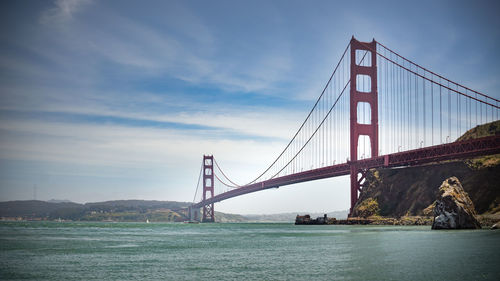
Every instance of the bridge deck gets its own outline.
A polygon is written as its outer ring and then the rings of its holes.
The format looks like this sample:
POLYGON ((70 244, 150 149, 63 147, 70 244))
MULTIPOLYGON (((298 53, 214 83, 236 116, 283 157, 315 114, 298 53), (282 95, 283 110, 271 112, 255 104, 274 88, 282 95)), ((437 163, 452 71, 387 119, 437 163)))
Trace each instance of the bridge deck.
POLYGON ((262 190, 303 182, 333 177, 351 174, 350 170, 353 165, 358 169, 365 169, 381 167, 389 167, 416 166, 428 163, 456 159, 460 159, 500 153, 500 136, 492 136, 439 145, 413 150, 406 151, 357 161, 334 165, 284 176, 256 183, 222 193, 193 205, 194 208, 200 208, 206 205, 234 197, 262 190))

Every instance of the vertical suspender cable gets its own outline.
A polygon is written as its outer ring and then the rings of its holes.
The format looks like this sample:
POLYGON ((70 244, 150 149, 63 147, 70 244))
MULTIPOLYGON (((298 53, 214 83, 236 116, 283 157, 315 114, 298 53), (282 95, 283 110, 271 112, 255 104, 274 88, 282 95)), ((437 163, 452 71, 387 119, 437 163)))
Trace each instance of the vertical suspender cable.
MULTIPOLYGON (((479 103, 477 102, 474 103, 476 104, 475 111, 475 124, 477 127, 478 123, 478 107, 477 107, 479 103)), ((477 92, 475 95, 476 99, 478 95, 477 96, 477 92)))
POLYGON ((480 106, 480 124, 483 124, 482 115, 482 103, 480 106))
MULTIPOLYGON (((467 118, 469 121, 469 130, 471 127, 471 112, 470 103, 470 99, 467 98, 467 106, 468 104, 467 108, 468 108, 467 118)), ((467 88, 466 90, 466 96, 467 94, 467 88)))
POLYGON ((431 73, 431 78, 432 82, 431 83, 431 128, 432 132, 431 137, 431 145, 434 145, 434 104, 433 87, 433 76, 431 73))
MULTIPOLYGON (((390 123, 389 123, 391 111, 392 111, 389 106, 390 99, 388 77, 389 73, 388 72, 388 62, 389 61, 385 60, 385 93, 386 97, 385 99, 386 103, 384 112, 385 111, 389 110, 389 114, 385 114, 386 119, 383 121, 387 122, 386 130, 383 135, 390 137, 390 123)), ((391 142, 386 140, 384 144, 384 145, 388 147, 386 148, 385 153, 388 154, 390 153, 390 148, 389 143, 391 142)))
MULTIPOLYGON (((418 138, 419 140, 418 132, 419 134, 418 126, 419 122, 418 109, 418 101, 419 97, 418 86, 418 76, 415 75, 415 91, 416 95, 415 100, 415 120, 416 124, 415 129, 415 147, 418 148, 418 138)), ((418 68, 416 68, 416 72, 418 73, 418 68)))
POLYGON ((448 137, 450 138, 449 141, 451 141, 451 115, 452 117, 451 108, 451 95, 449 87, 449 80, 448 82, 448 124, 448 137))
MULTIPOLYGON (((393 80, 394 74, 394 64, 391 64, 391 92, 390 96, 391 106, 390 108, 391 112, 391 123, 390 121, 391 126, 390 133, 391 139, 391 143, 390 152, 394 152, 394 126, 394 95, 393 91, 394 87, 394 78, 393 80)), ((391 60, 392 58, 392 53, 391 55, 391 60)))
POLYGON ((196 199, 197 192, 199 188, 201 176, 203 171, 203 161, 200 168, 199 178, 198 176, 198 181, 195 193, 193 200, 193 203, 195 203, 196 199))
MULTIPOLYGON (((396 65, 395 68, 395 109, 394 107, 395 113, 395 120, 396 125, 395 127, 396 135, 396 139, 395 148, 397 153, 399 149, 400 139, 400 113, 401 111, 399 107, 399 97, 400 99, 399 85, 400 81, 399 80, 399 70, 400 70, 396 65)), ((396 57, 396 61, 398 64, 398 57, 396 57)))
MULTIPOLYGON (((443 87, 439 86, 439 103, 440 109, 439 113, 440 119, 440 139, 439 144, 441 144, 443 143, 442 134, 442 88, 443 87)), ((440 85, 442 81, 441 82, 441 77, 440 80, 440 85)))
POLYGON ((400 105, 399 109, 400 113, 400 126, 401 130, 400 132, 401 136, 401 140, 400 145, 402 150, 404 146, 405 135, 404 132, 405 132, 404 115, 405 115, 404 108, 404 73, 402 68, 398 68, 400 69, 400 87, 399 85, 400 93, 400 105))
MULTIPOLYGON (((423 146, 425 146, 426 140, 426 103, 425 94, 426 90, 425 79, 422 79, 423 83, 423 146)), ((424 76, 423 74, 424 78, 426 73, 424 69, 424 76)))
POLYGON ((456 116, 457 116, 456 123, 457 127, 456 138, 460 137, 459 136, 459 114, 460 108, 459 99, 459 95, 457 95, 457 103, 456 116))
POLYGON ((411 106, 411 77, 410 72, 407 72, 407 116, 407 148, 410 149, 410 138, 411 140, 410 133, 410 126, 411 106))

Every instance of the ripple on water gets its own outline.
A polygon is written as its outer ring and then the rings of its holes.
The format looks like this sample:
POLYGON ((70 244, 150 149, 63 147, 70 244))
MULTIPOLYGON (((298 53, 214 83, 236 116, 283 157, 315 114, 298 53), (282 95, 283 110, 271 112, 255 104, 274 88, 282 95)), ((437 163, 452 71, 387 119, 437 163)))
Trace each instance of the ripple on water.
POLYGON ((109 245, 103 247, 105 248, 128 248, 139 247, 139 245, 137 244, 121 244, 117 245, 109 245))
POLYGON ((292 224, 166 224, 100 223, 65 223, 62 228, 55 223, 39 222, 21 224, 0 224, 0 279, 51 280, 138 280, 142 279, 195 280, 199 279, 218 280, 230 279, 245 280, 367 280, 426 280, 430 279, 443 280, 500 280, 500 269, 497 265, 500 260, 500 233, 488 230, 439 232, 431 231, 429 227, 317 226, 296 226, 292 224))

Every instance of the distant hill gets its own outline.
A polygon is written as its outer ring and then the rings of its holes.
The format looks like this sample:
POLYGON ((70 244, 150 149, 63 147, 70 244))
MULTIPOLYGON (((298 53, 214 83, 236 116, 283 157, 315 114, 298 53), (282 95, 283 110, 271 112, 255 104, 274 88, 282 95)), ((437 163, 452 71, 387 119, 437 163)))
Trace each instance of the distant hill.
POLYGON ((50 217, 51 213, 59 209, 74 208, 79 208, 83 205, 75 203, 52 203, 44 201, 36 200, 29 200, 25 201, 16 201, 0 202, 0 217, 14 217, 33 218, 37 218, 50 217))
MULTIPOLYGON (((35 200, 28 200, 24 201, 16 201, 0 202, 0 217, 4 220, 14 220, 18 219, 29 220, 56 220, 60 219, 64 220, 83 221, 144 221, 148 220, 152 222, 176 222, 188 220, 186 209, 191 203, 186 202, 166 201, 144 200, 120 200, 80 204, 63 200, 51 200, 51 202, 35 200)), ((314 217, 323 216, 323 213, 312 213, 304 212, 263 215, 244 215, 215 212, 215 216, 216 222, 293 222, 297 214, 309 214, 314 217)), ((329 212, 328 217, 335 217, 339 219, 347 217, 347 211, 329 212)))
POLYGON ((62 202, 58 203, 35 200, 28 200, 26 201, 16 201, 0 202, 0 216, 4 219, 34 219, 51 220, 56 219, 71 220, 94 221, 144 221, 147 219, 151 221, 182 221, 187 219, 184 209, 191 204, 186 202, 135 200, 121 200, 81 204, 70 202, 62 202))
POLYGON ((71 201, 66 199, 61 200, 59 199, 49 199, 51 200, 47 200, 46 202, 53 203, 75 203, 71 201))
POLYGON ((188 207, 192 203, 185 202, 167 201, 145 200, 117 200, 113 201, 109 201, 90 203, 86 203, 85 206, 86 208, 94 210, 111 210, 115 211, 132 210, 141 210, 164 209, 179 210, 188 207))
POLYGON ((215 211, 215 220, 216 222, 225 223, 238 223, 249 222, 249 219, 243 215, 235 214, 224 213, 215 211))

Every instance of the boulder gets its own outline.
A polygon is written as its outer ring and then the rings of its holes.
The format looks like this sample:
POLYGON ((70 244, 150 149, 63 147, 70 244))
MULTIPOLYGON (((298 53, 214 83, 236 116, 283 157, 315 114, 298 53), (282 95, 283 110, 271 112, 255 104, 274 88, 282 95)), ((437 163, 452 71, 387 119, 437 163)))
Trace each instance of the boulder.
POLYGON ((434 211, 435 202, 434 202, 431 204, 423 210, 423 214, 426 216, 431 217, 433 215, 434 211))
POLYGON ((464 190, 459 180, 455 177, 450 177, 443 182, 439 189, 439 193, 434 206, 434 220, 432 225, 432 229, 477 229, 482 227, 476 218, 476 212, 473 204, 467 193, 464 190))

